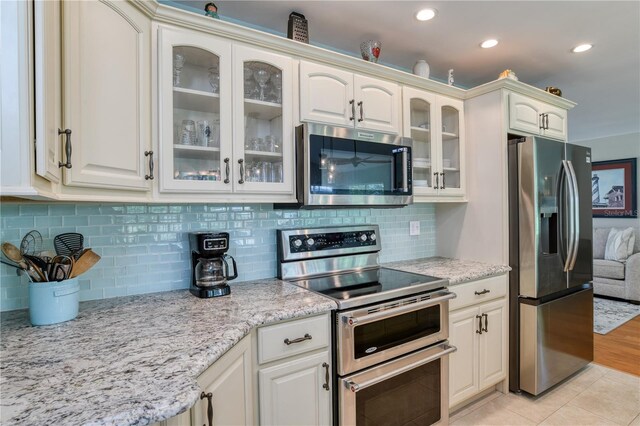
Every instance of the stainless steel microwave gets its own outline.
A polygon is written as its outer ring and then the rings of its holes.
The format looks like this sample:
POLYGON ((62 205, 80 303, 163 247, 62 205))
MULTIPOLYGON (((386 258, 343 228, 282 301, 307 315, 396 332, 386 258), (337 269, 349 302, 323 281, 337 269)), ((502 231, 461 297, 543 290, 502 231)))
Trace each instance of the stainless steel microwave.
POLYGON ((297 207, 308 208, 330 208, 344 206, 357 206, 400 207, 413 203, 412 180, 412 140, 408 138, 381 133, 309 123, 296 127, 296 175, 297 207))

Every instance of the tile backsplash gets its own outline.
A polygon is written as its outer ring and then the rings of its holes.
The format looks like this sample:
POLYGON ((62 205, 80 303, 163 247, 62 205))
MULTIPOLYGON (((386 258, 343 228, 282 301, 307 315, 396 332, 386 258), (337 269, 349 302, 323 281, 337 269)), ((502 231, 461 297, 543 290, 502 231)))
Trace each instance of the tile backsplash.
MULTIPOLYGON (((243 204, 239 205, 201 204, 168 205, 146 204, 111 204, 25 203, 3 202, 0 207, 1 227, 1 241, 8 241, 18 245, 25 234, 34 228, 43 235, 45 249, 53 249, 53 236, 66 232, 79 232, 85 236, 85 246, 93 248, 103 258, 94 268, 80 277, 80 300, 90 300, 187 288, 190 280, 190 265, 187 232, 204 230, 227 231, 231 233, 231 248, 229 252, 237 260, 240 281, 272 277, 276 275, 276 229, 285 228, 375 223, 380 226, 382 246, 381 258, 382 262, 433 256, 436 250, 435 209, 432 204, 418 204, 398 209, 274 210, 271 204, 243 204), (409 223, 413 219, 421 222, 421 236, 409 236, 409 223)), ((17 276, 14 269, 0 264, 0 311, 24 308, 29 305, 26 278, 17 276)))

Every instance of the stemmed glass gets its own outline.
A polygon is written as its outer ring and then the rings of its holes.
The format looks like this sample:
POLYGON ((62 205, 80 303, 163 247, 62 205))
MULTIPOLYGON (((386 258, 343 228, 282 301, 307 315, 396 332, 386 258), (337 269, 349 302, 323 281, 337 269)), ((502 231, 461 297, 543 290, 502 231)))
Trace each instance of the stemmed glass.
POLYGON ((208 68, 209 76, 208 74, 209 80, 209 82, 212 88, 213 93, 218 93, 219 89, 219 85, 220 79, 219 72, 218 68, 214 66, 215 67, 212 67, 208 68))
POLYGON ((173 63, 174 67, 173 72, 173 85, 176 87, 180 86, 180 75, 185 63, 185 58, 182 54, 178 53, 175 53, 173 63))
POLYGON ((266 87, 266 83, 268 82, 270 77, 270 73, 266 70, 261 68, 254 71, 254 77, 256 81, 260 87, 260 101, 264 101, 265 98, 264 93, 264 88, 266 87))
POLYGON ((253 76, 254 71, 252 62, 246 62, 244 68, 244 94, 245 98, 252 98, 257 90, 257 84, 253 76))

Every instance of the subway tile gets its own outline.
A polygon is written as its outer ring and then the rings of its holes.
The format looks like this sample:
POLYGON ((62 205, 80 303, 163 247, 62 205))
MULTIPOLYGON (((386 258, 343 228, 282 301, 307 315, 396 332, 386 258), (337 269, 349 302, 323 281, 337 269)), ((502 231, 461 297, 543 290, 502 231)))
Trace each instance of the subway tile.
POLYGON ((76 214, 76 204, 48 204, 49 212, 49 216, 63 216, 72 215, 76 214))

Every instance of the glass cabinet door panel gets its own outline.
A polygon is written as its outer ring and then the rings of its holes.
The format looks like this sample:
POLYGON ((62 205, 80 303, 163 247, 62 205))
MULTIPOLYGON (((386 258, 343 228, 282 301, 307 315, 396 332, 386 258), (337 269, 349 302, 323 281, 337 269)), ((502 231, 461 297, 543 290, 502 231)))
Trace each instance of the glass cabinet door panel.
POLYGON ((234 120, 236 128, 236 137, 234 150, 238 167, 239 177, 234 183, 236 191, 261 192, 292 192, 291 170, 293 150, 293 126, 291 121, 292 105, 292 67, 290 58, 242 46, 235 46, 236 52, 234 66, 235 74, 239 77, 235 84, 235 97, 237 101, 234 120))
POLYGON ((423 99, 413 97, 410 101, 410 132, 413 143, 413 184, 415 189, 432 187, 432 149, 431 126, 431 105, 423 99))
POLYGON ((441 165, 443 175, 444 189, 451 188, 461 189, 461 164, 460 141, 460 111, 452 106, 445 105, 441 107, 442 130, 441 165))
POLYGON ((220 108, 230 103, 231 47, 229 43, 211 37, 161 30, 161 41, 166 42, 161 51, 161 101, 161 146, 161 188, 167 190, 202 191, 231 191, 232 187, 226 165, 230 162, 231 146, 230 136, 231 126, 229 108, 220 108))

